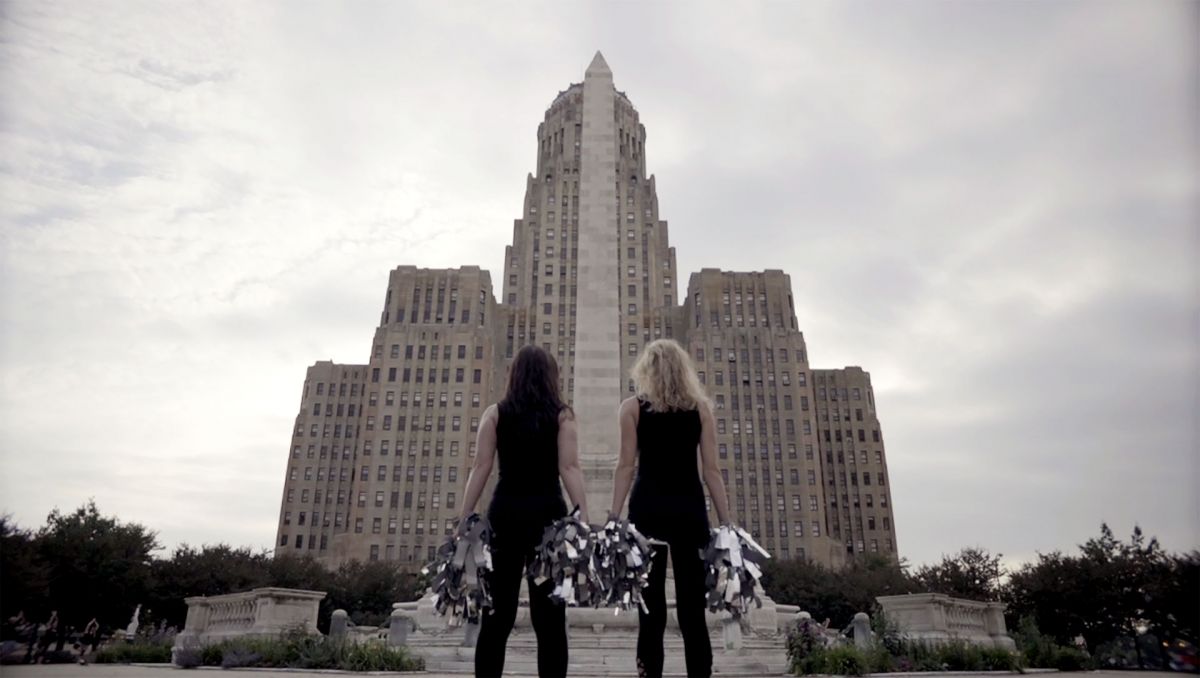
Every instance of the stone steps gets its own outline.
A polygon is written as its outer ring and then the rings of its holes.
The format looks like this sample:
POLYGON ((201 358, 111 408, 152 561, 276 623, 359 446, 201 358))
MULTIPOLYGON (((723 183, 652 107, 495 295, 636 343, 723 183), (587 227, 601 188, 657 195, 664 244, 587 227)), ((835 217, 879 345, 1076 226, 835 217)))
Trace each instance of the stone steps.
MULTIPOLYGON (((572 676, 636 676, 635 650, 636 635, 623 633, 598 635, 580 634, 570 637, 569 670, 572 676)), ((719 638, 714 638, 714 674, 726 676, 749 676, 784 675, 786 667, 786 654, 781 642, 748 638, 741 649, 735 650, 722 650, 719 638)), ((410 646, 416 653, 425 658, 428 671, 462 674, 472 674, 475 648, 461 646, 461 636, 427 638, 410 646)), ((510 639, 506 656, 505 674, 536 675, 536 638, 531 634, 514 634, 510 639)), ((682 638, 668 636, 663 640, 666 657, 664 672, 669 675, 686 675, 682 638)))

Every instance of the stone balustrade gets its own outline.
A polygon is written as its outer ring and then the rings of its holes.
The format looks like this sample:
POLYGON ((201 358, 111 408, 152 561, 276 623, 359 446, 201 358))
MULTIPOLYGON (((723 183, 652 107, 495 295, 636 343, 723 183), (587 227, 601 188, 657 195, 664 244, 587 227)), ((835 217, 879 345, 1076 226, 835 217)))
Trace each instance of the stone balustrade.
POLYGON ((1015 649, 1015 642, 1008 636, 1004 618, 1004 604, 997 602, 982 602, 956 598, 944 594, 925 593, 877 597, 886 619, 896 624, 901 634, 910 639, 936 643, 960 640, 980 645, 996 647, 1010 650, 1015 649))
POLYGON ((319 604, 326 594, 322 592, 272 587, 266 587, 238 593, 209 597, 201 596, 185 598, 188 608, 184 630, 177 635, 174 650, 203 646, 227 639, 246 636, 277 637, 288 631, 298 630, 317 635, 317 620, 319 604))

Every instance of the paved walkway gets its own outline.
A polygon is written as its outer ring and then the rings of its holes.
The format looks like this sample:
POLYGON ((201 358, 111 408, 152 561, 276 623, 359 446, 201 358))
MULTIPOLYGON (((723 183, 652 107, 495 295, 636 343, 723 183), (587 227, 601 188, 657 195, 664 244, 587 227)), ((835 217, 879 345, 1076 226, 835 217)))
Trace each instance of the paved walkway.
MULTIPOLYGON (((182 678, 177 669, 166 667, 126 666, 118 665, 43 665, 39 666, 9 665, 0 667, 0 676, 6 678, 182 678)), ((280 669, 243 670, 210 668, 197 670, 202 675, 209 671, 220 671, 222 675, 239 674, 248 678, 265 674, 283 674, 289 677, 295 676, 367 675, 410 676, 414 678, 463 678, 463 674, 371 672, 353 674, 337 671, 307 671, 280 669)), ((1096 671, 1085 674, 1088 678, 1129 678, 1131 672, 1109 671, 1096 671)), ((956 676, 972 676, 976 678, 985 675, 999 675, 1003 674, 937 673, 911 674, 916 677, 950 678, 956 676)), ((1177 678, 1180 674, 1147 671, 1137 673, 1138 678, 1177 678)))

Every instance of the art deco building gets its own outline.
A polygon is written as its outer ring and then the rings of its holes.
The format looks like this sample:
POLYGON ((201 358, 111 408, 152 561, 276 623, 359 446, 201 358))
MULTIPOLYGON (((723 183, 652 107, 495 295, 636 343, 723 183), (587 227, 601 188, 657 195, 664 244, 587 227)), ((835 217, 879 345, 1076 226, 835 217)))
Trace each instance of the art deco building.
POLYGON ((660 217, 654 177, 646 173, 645 128, 628 96, 614 88, 608 65, 598 53, 583 78, 555 96, 538 129, 536 172, 528 176, 521 217, 515 220, 496 299, 490 273, 473 266, 442 270, 401 266, 391 271, 369 362, 355 365, 318 362, 308 369, 292 439, 275 552, 310 553, 330 565, 349 559, 387 559, 419 567, 452 529, 475 451, 476 432, 484 408, 502 396, 508 364, 521 345, 538 344, 558 358, 564 394, 575 408, 590 505, 608 507, 617 447, 616 407, 634 389, 628 373, 641 348, 654 338, 673 337, 689 349, 714 401, 720 462, 734 514, 774 555, 836 565, 867 550, 896 555, 884 450, 869 377, 862 369, 814 370, 795 313, 790 279, 783 271, 726 272, 708 268, 691 275, 683 300, 667 222, 660 217))

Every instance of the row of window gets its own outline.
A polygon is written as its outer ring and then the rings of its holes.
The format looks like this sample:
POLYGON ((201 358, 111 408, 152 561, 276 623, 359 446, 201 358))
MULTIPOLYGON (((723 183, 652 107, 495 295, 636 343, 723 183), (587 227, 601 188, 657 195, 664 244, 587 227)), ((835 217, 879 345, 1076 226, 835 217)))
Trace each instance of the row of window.
MULTIPOLYGON (((834 401, 839 400, 840 393, 840 400, 844 400, 851 399, 857 401, 862 400, 862 393, 860 388, 854 387, 848 390, 847 388, 829 388, 827 392, 826 387, 818 387, 817 392, 817 397, 821 399, 828 399, 834 401)), ((819 378, 823 378, 822 374, 819 378)))
MULTIPOLYGON (((347 397, 347 386, 349 386, 349 397, 357 397, 359 392, 359 384, 356 383, 348 384, 344 382, 339 384, 330 382, 328 385, 328 395, 331 397, 337 396, 342 397, 347 397)), ((315 385, 315 394, 318 396, 326 395, 326 382, 317 382, 315 385)), ((308 397, 309 384, 306 383, 304 391, 304 398, 308 397)), ((356 370, 354 374, 356 379, 358 374, 356 370)))
MULTIPOLYGON (((846 454, 841 451, 837 451, 836 456, 837 463, 841 464, 846 463, 855 463, 855 455, 853 449, 846 454)), ((868 464, 868 450, 859 450, 858 461, 859 464, 868 464)), ((882 451, 875 450, 874 455, 876 465, 883 465, 883 460, 882 451)), ((834 463, 834 452, 831 450, 827 450, 825 455, 827 463, 834 463)))
MULTIPOLYGON (((378 465, 377 470, 377 480, 386 481, 390 468, 393 481, 398 481, 402 479, 402 474, 406 474, 406 478, 411 481, 417 476, 418 468, 411 464, 397 464, 393 465, 378 465)), ((444 467, 440 465, 436 465, 431 468, 434 482, 441 482, 445 467, 448 481, 456 482, 458 478, 458 468, 454 466, 444 467)), ((325 467, 317 467, 314 477, 314 467, 304 467, 303 476, 303 481, 311 481, 315 479, 319 482, 325 480, 325 467)), ((359 480, 367 482, 370 478, 370 468, 367 464, 360 467, 359 480)), ((422 464, 419 468, 419 476, 423 482, 430 477, 430 467, 422 464)), ((329 467, 329 480, 334 480, 334 472, 338 471, 343 473, 343 480, 348 479, 349 474, 345 473, 346 469, 329 467)), ((291 467, 289 474, 291 480, 298 480, 297 467, 291 467)), ((301 502, 307 502, 308 489, 303 489, 301 502)))
MULTIPOLYGON (((447 430, 447 415, 438 415, 434 424, 434 415, 426 415, 422 423, 420 416, 413 415, 410 422, 408 415, 383 415, 380 422, 382 431, 392 431, 393 417, 396 423, 396 430, 402 431, 406 429, 412 431, 432 431, 443 432, 447 430)), ((449 425, 451 431, 460 431, 462 426, 462 417, 458 415, 451 415, 449 425)), ((375 430, 376 422, 376 416, 372 415, 367 417, 365 429, 369 431, 375 430)), ((480 418, 474 415, 470 420, 470 432, 477 432, 480 418)))
MULTIPOLYGON (((436 393, 432 391, 426 392, 424 400, 420 391, 413 392, 401 391, 399 395, 399 406, 406 407, 410 405, 410 394, 412 406, 416 408, 422 407, 422 403, 431 408, 435 406, 444 407, 451 403, 455 406, 463 406, 464 396, 463 392, 453 392, 452 401, 449 392, 436 393)), ((393 406, 397 404, 396 391, 385 391, 384 396, 384 406, 393 406)), ((480 407, 480 393, 470 393, 471 407, 480 407)), ((378 392, 371 392, 368 401, 368 407, 376 407, 378 403, 378 392)))
MULTIPOLYGON (((399 371, 397 367, 388 367, 386 382, 396 382, 398 374, 402 376, 400 380, 403 383, 409 383, 414 380, 414 368, 406 367, 399 371)), ((415 383, 425 383, 426 369, 418 367, 415 371, 415 383)), ((464 383, 465 373, 465 368, 455 368, 454 383, 464 383)), ((428 368, 428 383, 438 383, 438 368, 428 368)), ((451 383, 450 376, 450 368, 442 368, 440 372, 441 376, 441 383, 451 383)), ((381 368, 372 368, 371 377, 371 383, 380 383, 381 368)), ((472 384, 481 384, 482 370, 474 369, 472 376, 472 384)))
MULTIPOLYGON (((729 443, 718 443, 718 454, 720 459, 727 459, 729 455, 729 443)), ((733 457, 737 461, 743 458, 742 443, 732 443, 733 457)), ((788 443, 787 450, 789 459, 798 459, 796 443, 788 443)), ((809 461, 814 460, 813 444, 805 444, 805 459, 809 461)), ((777 460, 782 460, 782 446, 776 442, 773 446, 773 457, 777 460)), ((769 450, 764 444, 759 449, 760 458, 764 460, 769 459, 769 450)), ((747 444, 747 458, 753 458, 754 448, 752 444, 747 444)))
MULTIPOLYGON (((853 442, 853 430, 846 430, 843 439, 843 431, 839 429, 831 432, 828 428, 823 431, 824 442, 853 442)), ((871 434, 872 442, 877 443, 881 443, 881 437, 878 429, 872 429, 871 434)), ((857 438, 858 442, 866 442, 866 433, 865 429, 859 428, 857 431, 857 438)))
MULTIPOLYGON (((423 360, 427 358, 427 347, 428 349, 428 357, 433 360, 439 360, 438 346, 419 345, 415 346, 410 344, 404 347, 404 360, 416 359, 423 360)), ((440 353, 442 360, 452 360, 452 345, 442 345, 440 353)), ((466 359, 468 346, 464 344, 457 344, 456 359, 466 359)), ((390 359, 399 359, 401 345, 391 343, 389 355, 390 359)), ((484 355, 484 345, 476 345, 474 349, 474 359, 482 359, 484 355)), ((383 358, 383 344, 375 344, 373 358, 383 358)))
MULTIPOLYGON (((767 348, 763 349, 757 348, 752 349, 746 348, 736 349, 730 348, 723 351, 722 347, 712 347, 713 362, 722 362, 750 364, 752 358, 754 365, 763 365, 765 356, 765 364, 772 364, 778 360, 778 362, 789 362, 789 356, 793 354, 796 362, 805 362, 805 353, 803 349, 780 348, 776 349, 767 348)), ((704 346, 697 346, 694 350, 695 358, 698 364, 705 361, 706 350, 704 346)), ((801 385, 805 384, 804 373, 798 373, 797 377, 801 385)))
MULTIPOLYGON (((356 425, 348 423, 344 425, 340 423, 334 424, 326 423, 322 426, 316 423, 312 423, 309 428, 309 432, 308 437, 317 438, 343 438, 351 439, 355 438, 358 430, 356 425)), ((294 433, 294 437, 301 438, 305 437, 304 421, 298 421, 294 433)))

